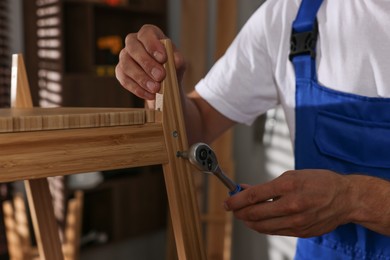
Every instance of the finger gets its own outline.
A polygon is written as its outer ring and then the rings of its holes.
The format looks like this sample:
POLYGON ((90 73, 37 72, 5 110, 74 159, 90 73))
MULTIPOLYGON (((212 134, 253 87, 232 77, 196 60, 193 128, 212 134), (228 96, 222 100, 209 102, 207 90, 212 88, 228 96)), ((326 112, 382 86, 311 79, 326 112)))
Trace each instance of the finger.
POLYGON ((292 227, 288 225, 288 220, 285 218, 279 218, 275 219, 270 219, 258 222, 249 222, 251 221, 244 222, 247 227, 260 233, 272 235, 278 235, 299 237, 303 237, 305 230, 301 230, 290 228, 292 227))
POLYGON ((156 93, 159 91, 160 87, 160 83, 151 78, 127 53, 126 51, 121 51, 120 55, 120 59, 119 66, 123 72, 124 73, 131 79, 141 87, 152 94, 156 93))
POLYGON ((244 221, 244 222, 247 227, 260 233, 272 235, 293 235, 291 228, 288 224, 287 218, 276 218, 272 219, 269 219, 261 221, 244 221))
POLYGON ((234 215, 237 219, 245 221, 260 221, 271 218, 280 217, 288 215, 287 210, 285 210, 282 204, 279 199, 279 201, 272 202, 274 201, 268 201, 262 202, 245 207, 236 211, 234 211, 234 215))
POLYGON ((244 221, 245 225, 251 229, 255 230, 261 233, 273 235, 278 235, 300 237, 308 237, 321 235, 330 231, 338 227, 331 221, 327 221, 325 220, 312 222, 309 217, 301 214, 291 216, 268 219, 261 221, 244 221))
POLYGON ((243 189, 247 189, 253 186, 250 185, 248 184, 240 184, 240 185, 243 189))
POLYGON ((242 208, 247 207, 251 205, 266 201, 279 196, 279 195, 274 193, 274 187, 271 182, 267 184, 257 185, 244 190, 229 198, 225 202, 225 206, 226 210, 236 211, 242 208))
MULTIPOLYGON (((137 38, 133 35, 128 35, 126 38, 126 46, 124 50, 131 59, 136 63, 153 79, 157 82, 161 82, 165 77, 165 70, 161 64, 153 57, 147 52, 145 48, 137 38)), ((122 54, 123 59, 127 57, 122 54)), ((124 65, 126 63, 124 59, 123 61, 124 65)))
POLYGON ((126 89, 135 95, 143 99, 150 100, 151 100, 155 99, 155 95, 147 91, 141 87, 134 81, 124 73, 120 66, 118 65, 115 70, 116 76, 121 85, 126 89))
POLYGON ((153 57, 160 63, 165 63, 167 59, 167 57, 164 45, 162 44, 160 40, 164 39, 168 39, 167 38, 163 32, 157 27, 156 26, 147 24, 142 27, 139 31, 137 35, 137 39, 141 42, 148 53, 153 57))

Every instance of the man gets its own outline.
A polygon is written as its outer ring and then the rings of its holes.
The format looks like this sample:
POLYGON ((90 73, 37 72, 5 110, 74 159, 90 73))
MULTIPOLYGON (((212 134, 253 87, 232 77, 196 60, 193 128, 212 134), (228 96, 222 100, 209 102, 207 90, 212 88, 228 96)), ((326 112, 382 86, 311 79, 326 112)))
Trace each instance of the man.
MULTIPOLYGON (((296 170, 286 172, 271 182, 250 187, 225 201, 225 209, 231 211, 250 228, 262 233, 300 237, 296 254, 296 259, 390 259, 390 152, 390 72, 390 31, 386 29, 390 23, 390 1, 348 0, 269 0, 254 13, 225 54, 187 97, 183 96, 184 111, 190 142, 210 142, 236 123, 251 124, 257 116, 278 104, 283 106, 294 144, 296 170)), ((166 54, 159 40, 166 37, 157 27, 146 25, 137 33, 128 36, 116 70, 117 78, 124 87, 141 98, 153 100, 166 73, 161 65, 166 59, 166 54)), ((184 71, 184 63, 180 53, 175 52, 175 61, 180 80, 184 71)))

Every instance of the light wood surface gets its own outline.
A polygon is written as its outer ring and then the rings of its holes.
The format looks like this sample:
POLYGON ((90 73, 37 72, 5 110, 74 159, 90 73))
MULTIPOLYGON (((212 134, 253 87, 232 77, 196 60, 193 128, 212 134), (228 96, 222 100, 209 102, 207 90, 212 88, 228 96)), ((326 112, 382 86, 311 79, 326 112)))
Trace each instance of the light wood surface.
POLYGON ((122 111, 125 115, 122 123, 119 115, 119 126, 96 127, 97 118, 105 117, 106 113, 96 115, 96 110, 91 114, 79 111, 70 115, 77 117, 83 117, 88 123, 85 129, 79 125, 73 129, 62 119, 70 117, 44 109, 32 111, 31 97, 26 96, 28 85, 22 58, 18 57, 13 67, 17 73, 13 73, 13 78, 18 79, 18 83, 13 84, 16 88, 12 92, 18 94, 13 99, 13 108, 28 109, 23 112, 20 110, 4 111, 4 121, 8 117, 12 118, 12 127, 5 124, 10 132, 0 133, 0 182, 26 180, 25 184, 41 260, 62 260, 63 258, 52 202, 46 177, 85 172, 159 164, 163 165, 173 229, 179 260, 206 260, 200 225, 200 217, 189 162, 176 156, 176 152, 188 149, 187 141, 175 68, 173 58, 173 51, 170 41, 164 41, 169 57, 166 67, 167 76, 163 83, 162 104, 161 111, 143 111, 141 115, 133 116, 129 110, 122 111), (44 118, 52 122, 47 124, 59 128, 47 129, 37 127, 44 118), (132 125, 121 125, 124 121, 129 121, 132 125), (142 118, 142 123, 137 119, 142 118))
POLYGON ((65 130, 9 133, 0 134, 0 181, 3 182, 56 176, 96 171, 162 164, 168 162, 161 124, 152 123, 145 125, 127 126, 65 130))
POLYGON ((182 158, 176 156, 177 151, 183 151, 188 150, 188 145, 181 104, 180 94, 176 76, 176 72, 174 64, 173 52, 171 44, 169 40, 165 40, 164 42, 168 56, 168 61, 165 65, 167 75, 162 85, 163 97, 162 120, 164 131, 165 144, 166 144, 169 162, 163 165, 164 174, 167 191, 173 230, 179 259, 188 259, 199 260, 206 259, 200 226, 200 216, 190 166, 188 161, 182 158))
POLYGON ((82 223, 83 207, 84 197, 84 193, 81 191, 76 191, 74 198, 72 198, 67 202, 68 207, 67 211, 65 229, 65 233, 64 231, 65 237, 63 247, 62 246, 65 260, 78 260, 80 251, 80 242, 82 223))
MULTIPOLYGON (((41 260, 63 260, 63 256, 58 231, 58 226, 55 219, 53 206, 47 178, 42 179, 28 180, 24 181, 28 200, 30 208, 33 225, 39 253, 41 260)), ((21 55, 13 55, 12 62, 11 97, 11 108, 32 108, 32 100, 23 58, 21 55)), ((24 171, 19 173, 25 174, 29 174, 29 169, 23 169, 24 171)), ((19 148, 19 152, 24 150, 19 148)))
POLYGON ((116 108, 68 108, 64 107, 50 108, 22 108, 0 109, 0 133, 7 132, 14 132, 35 131, 48 130, 69 129, 95 127, 117 126, 143 124, 145 123, 147 114, 144 109, 140 109, 132 108, 128 109, 116 108))

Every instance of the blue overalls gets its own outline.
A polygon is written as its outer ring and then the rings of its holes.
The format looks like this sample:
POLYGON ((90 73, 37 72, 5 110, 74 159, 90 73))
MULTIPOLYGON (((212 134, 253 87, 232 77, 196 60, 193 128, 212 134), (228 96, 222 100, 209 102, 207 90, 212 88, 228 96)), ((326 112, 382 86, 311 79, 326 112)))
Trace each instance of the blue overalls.
MULTIPOLYGON (((320 85, 317 81, 315 58, 315 47, 317 35, 317 27, 316 14, 323 0, 303 0, 293 25, 292 42, 290 57, 294 66, 296 77, 296 116, 295 163, 296 169, 329 169, 341 174, 360 173, 390 179, 390 98, 368 97, 333 90, 320 85)), ((311 260, 322 259, 334 260, 339 259, 390 259, 390 237, 384 236, 369 230, 359 225, 350 223, 339 227, 332 232, 318 237, 299 239, 296 254, 296 259, 307 259, 311 260)))

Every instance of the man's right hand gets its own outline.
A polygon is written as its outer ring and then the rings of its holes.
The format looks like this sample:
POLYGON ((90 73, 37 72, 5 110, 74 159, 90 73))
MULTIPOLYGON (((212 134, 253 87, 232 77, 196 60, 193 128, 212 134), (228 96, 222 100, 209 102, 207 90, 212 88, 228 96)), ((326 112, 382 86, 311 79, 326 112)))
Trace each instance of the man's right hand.
MULTIPOLYGON (((161 82, 165 77, 166 73, 163 65, 167 60, 167 54, 164 46, 160 40, 167 38, 163 32, 157 27, 152 25, 145 25, 136 33, 128 34, 125 40, 125 46, 119 54, 119 62, 116 67, 116 76, 121 85, 126 89, 142 99, 151 100, 155 99, 155 94, 160 90, 161 82)), ((185 68, 185 63, 182 55, 174 48, 174 58, 179 83, 180 85, 185 68)))

